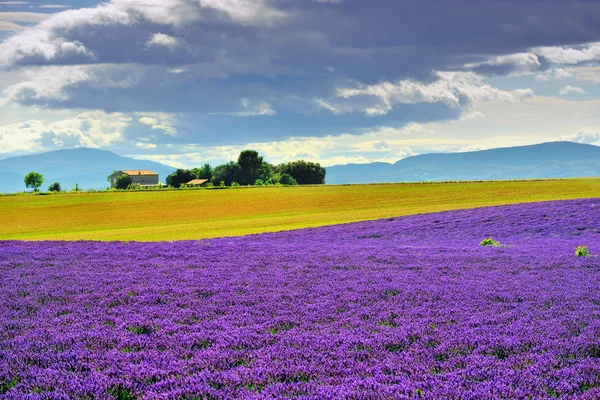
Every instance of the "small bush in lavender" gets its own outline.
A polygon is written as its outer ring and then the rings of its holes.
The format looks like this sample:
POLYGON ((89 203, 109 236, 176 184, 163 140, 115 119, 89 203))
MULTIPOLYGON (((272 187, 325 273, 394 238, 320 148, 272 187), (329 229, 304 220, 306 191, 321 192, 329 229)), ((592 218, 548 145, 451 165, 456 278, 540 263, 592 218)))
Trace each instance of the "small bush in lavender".
POLYGON ((500 244, 500 242, 494 241, 491 237, 486 239, 485 239, 480 242, 480 246, 496 246, 500 244))
POLYGON ((575 255, 579 257, 588 257, 590 254, 587 246, 578 246, 575 252, 575 255))

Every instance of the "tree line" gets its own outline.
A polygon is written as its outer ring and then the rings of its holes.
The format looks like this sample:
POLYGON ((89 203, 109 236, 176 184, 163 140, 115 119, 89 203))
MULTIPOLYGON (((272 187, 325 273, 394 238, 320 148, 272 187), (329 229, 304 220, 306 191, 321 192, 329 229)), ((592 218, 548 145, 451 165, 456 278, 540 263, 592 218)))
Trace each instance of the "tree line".
POLYGON ((256 150, 244 150, 239 155, 237 161, 233 161, 214 167, 206 163, 202 167, 189 169, 178 169, 166 178, 166 184, 171 187, 178 188, 190 181, 196 179, 206 179, 214 186, 239 186, 288 185, 325 184, 326 169, 319 164, 302 160, 276 165, 268 163, 256 150))
MULTIPOLYGON (((326 169, 318 163, 309 162, 301 160, 275 165, 268 163, 256 150, 244 150, 239 155, 237 161, 231 161, 213 168, 208 162, 201 167, 189 169, 178 169, 166 177, 166 184, 171 187, 178 188, 195 179, 206 179, 210 185, 221 187, 279 185, 325 184, 326 169)), ((24 181, 27 188, 31 188, 37 192, 44 182, 44 178, 40 173, 31 172, 25 176, 24 181)), ((115 186, 119 189, 133 188, 132 178, 125 174, 118 177, 115 186)), ((62 191, 60 183, 54 182, 48 188, 48 192, 58 192, 62 191)), ((110 183, 112 174, 107 179, 110 183)), ((79 191, 78 185, 74 190, 79 191)))

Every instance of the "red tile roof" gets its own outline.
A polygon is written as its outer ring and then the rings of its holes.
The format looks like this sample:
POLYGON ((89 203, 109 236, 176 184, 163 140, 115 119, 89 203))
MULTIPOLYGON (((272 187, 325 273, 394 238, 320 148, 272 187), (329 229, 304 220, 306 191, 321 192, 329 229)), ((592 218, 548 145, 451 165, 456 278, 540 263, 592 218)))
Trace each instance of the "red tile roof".
POLYGON ((148 170, 121 170, 123 173, 131 176, 138 175, 158 175, 158 173, 148 170))

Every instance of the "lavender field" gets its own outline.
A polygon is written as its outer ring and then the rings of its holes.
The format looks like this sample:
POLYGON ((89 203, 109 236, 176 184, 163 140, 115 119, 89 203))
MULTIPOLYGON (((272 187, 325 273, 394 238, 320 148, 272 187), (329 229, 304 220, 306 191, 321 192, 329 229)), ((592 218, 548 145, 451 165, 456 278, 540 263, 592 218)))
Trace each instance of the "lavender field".
POLYGON ((600 399, 600 257, 600 199, 506 206, 440 213, 246 237, 168 243, 26 242, 0 242, 0 397, 13 398, 225 399, 236 398, 465 399, 600 399), (588 244, 590 257, 576 257, 575 248, 588 244), (482 248, 480 241, 491 236, 502 244, 482 248))

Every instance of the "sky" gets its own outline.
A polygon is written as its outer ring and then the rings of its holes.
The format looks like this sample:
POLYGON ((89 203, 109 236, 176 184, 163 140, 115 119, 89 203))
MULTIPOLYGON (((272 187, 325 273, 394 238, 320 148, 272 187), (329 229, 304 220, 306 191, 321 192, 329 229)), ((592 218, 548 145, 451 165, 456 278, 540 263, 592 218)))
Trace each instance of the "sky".
POLYGON ((78 147, 102 148, 124 156, 161 162, 176 167, 194 167, 207 162, 216 165, 236 158, 242 149, 254 148, 274 164, 303 158, 327 166, 350 163, 393 162, 412 155, 433 152, 458 152, 563 140, 600 145, 600 5, 594 0, 451 0, 112 0, 104 3, 92 0, 0 1, 0 158, 78 147))

